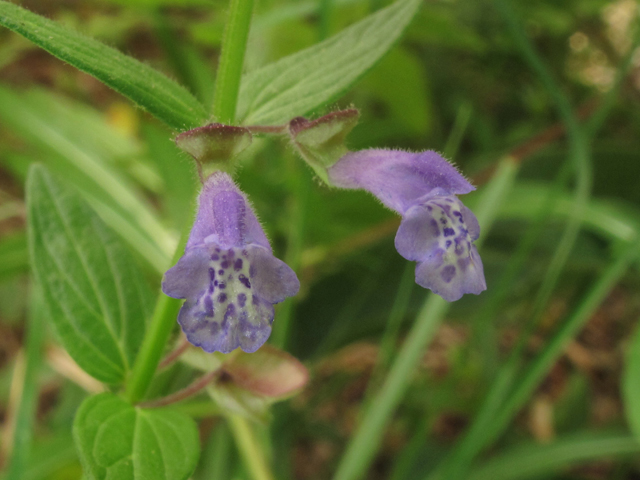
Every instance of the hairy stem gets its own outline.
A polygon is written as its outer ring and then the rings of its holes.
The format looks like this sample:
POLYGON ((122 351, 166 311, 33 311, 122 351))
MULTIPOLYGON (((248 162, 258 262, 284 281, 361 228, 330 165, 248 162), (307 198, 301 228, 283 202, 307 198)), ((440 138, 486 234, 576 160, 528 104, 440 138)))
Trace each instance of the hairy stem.
MULTIPOLYGON (((132 404, 139 402, 144 396, 152 380, 176 321, 182 300, 171 298, 160 292, 148 330, 135 361, 131 375, 126 385, 125 398, 132 404)), ((191 225, 188 225, 188 229, 184 231, 171 264, 175 264, 182 254, 188 238, 191 225)))
POLYGON ((220 374, 221 370, 215 370, 204 375, 197 379, 188 386, 183 389, 164 397, 147 402, 143 402, 139 404, 140 407, 149 408, 157 408, 176 403, 192 396, 198 393, 210 383, 220 374))
POLYGON ((169 366, 175 362, 188 348, 190 344, 186 338, 183 338, 179 346, 174 350, 165 356, 159 364, 157 369, 163 369, 169 366))
POLYGON ((235 114, 239 91, 242 71, 251 18, 254 4, 253 0, 231 0, 223 41, 216 81, 213 111, 215 119, 221 123, 232 124, 235 120, 235 114))

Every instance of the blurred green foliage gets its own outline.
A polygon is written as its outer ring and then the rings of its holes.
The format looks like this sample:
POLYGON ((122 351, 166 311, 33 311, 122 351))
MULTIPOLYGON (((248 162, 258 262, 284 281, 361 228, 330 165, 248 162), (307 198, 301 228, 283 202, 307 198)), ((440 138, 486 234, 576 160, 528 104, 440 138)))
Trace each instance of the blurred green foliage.
MULTIPOLYGON (((535 299, 573 209, 574 171, 554 187, 570 157, 563 125, 548 90, 528 64, 490 0, 438 0, 425 2, 403 38, 356 86, 319 113, 353 105, 360 109, 362 119, 349 138, 349 148, 387 147, 444 151, 480 188, 468 200, 477 203, 500 160, 511 156, 520 168, 514 183, 501 204, 490 234, 483 235, 483 257, 489 290, 478 297, 466 296, 452 306, 410 382, 366 479, 433 479, 465 435, 518 342, 522 342, 521 362, 533 359, 550 344, 640 231, 640 63, 638 59, 638 4, 633 0, 510 1, 523 30, 584 125, 610 107, 601 129, 588 131, 594 183, 578 237, 538 323, 529 325, 535 299), (496 291, 528 234, 533 239, 513 280, 496 291), (481 316, 494 301, 489 319, 481 316)), ((270 139, 256 138, 237 171, 238 183, 249 195, 278 256, 294 258, 302 285, 300 296, 279 307, 273 332, 312 372, 312 381, 299 396, 274 408, 270 425, 256 427, 277 479, 331 479, 371 395, 368 385, 406 264, 392 248, 397 218, 364 192, 331 190, 319 184, 293 151, 270 139), (288 334, 278 337, 278 319, 287 315, 288 334)), ((150 285, 157 290, 159 271, 167 267, 179 232, 193 218, 191 195, 198 182, 193 164, 171 142, 174 132, 105 86, 4 29, 0 33, 0 403, 4 416, 1 458, 8 460, 17 407, 10 394, 24 362, 26 309, 32 295, 25 235, 24 179, 29 165, 38 161, 74 185, 131 250, 150 285)), ((640 309, 637 262, 587 315, 504 429, 472 458, 463 478, 634 479, 640 474, 638 434, 638 338, 632 339, 640 309)), ((227 3, 220 0, 83 0, 52 2, 29 0, 22 5, 120 50, 176 79, 206 106, 211 104, 227 3)), ((77 479, 82 475, 69 433, 76 408, 97 386, 60 358, 59 340, 48 329, 44 354, 36 379, 33 439, 21 479, 77 479)), ((248 73, 316 43, 324 33, 333 34, 390 2, 377 0, 334 0, 321 12, 321 1, 265 0, 257 3, 245 64, 248 73)), ((251 478, 231 438, 229 427, 198 397, 180 408, 199 420, 204 454, 193 479, 251 478)), ((412 284, 392 351, 399 349, 428 293, 412 284)), ((167 393, 186 385, 194 373, 179 365, 165 371, 152 387, 153 393, 167 393)))

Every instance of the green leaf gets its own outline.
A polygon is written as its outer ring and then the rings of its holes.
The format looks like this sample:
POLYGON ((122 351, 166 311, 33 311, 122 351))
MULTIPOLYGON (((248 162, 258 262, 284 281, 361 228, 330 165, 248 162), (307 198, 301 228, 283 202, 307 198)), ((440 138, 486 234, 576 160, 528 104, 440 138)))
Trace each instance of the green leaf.
POLYGON ((421 0, 399 0, 390 6, 373 14, 325 41, 245 75, 242 81, 237 116, 245 124, 277 124, 305 114, 336 99, 349 88, 379 61, 386 52, 391 49, 416 13, 421 0))
POLYGON ((398 125, 405 135, 414 135, 425 136, 431 128, 430 122, 432 117, 430 113, 433 109, 428 95, 429 89, 427 84, 425 72, 420 59, 406 50, 398 48, 388 54, 363 82, 362 87, 372 93, 378 100, 383 102, 389 112, 390 123, 398 125))
POLYGON ((45 301, 61 343, 80 366, 97 379, 110 384, 121 382, 127 374, 144 335, 146 319, 150 316, 153 297, 129 253, 79 195, 56 179, 41 165, 34 165, 29 172, 26 189, 27 197, 29 249, 36 278, 42 287, 45 301))
POLYGON ((640 328, 637 328, 630 345, 627 353, 624 374, 622 381, 622 389, 626 416, 630 427, 636 438, 640 441, 640 328))
POLYGON ((0 0, 0 24, 23 36, 58 58, 91 75, 125 96, 150 113, 176 130, 186 130, 206 123, 207 117, 204 107, 185 89, 156 70, 106 45, 68 29, 46 18, 33 13, 9 2, 0 0))
POLYGON ((87 398, 80 407, 74 422, 73 430, 74 438, 87 478, 91 480, 111 479, 116 480, 141 480, 146 479, 181 480, 188 478, 195 468, 198 460, 200 448, 197 428, 194 421, 186 415, 171 409, 147 410, 135 407, 110 392, 87 398))

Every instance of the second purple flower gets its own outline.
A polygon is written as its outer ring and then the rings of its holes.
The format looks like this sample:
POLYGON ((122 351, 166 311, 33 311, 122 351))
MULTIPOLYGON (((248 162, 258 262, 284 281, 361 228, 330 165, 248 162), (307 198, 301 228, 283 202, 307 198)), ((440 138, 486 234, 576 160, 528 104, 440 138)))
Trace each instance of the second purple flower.
POLYGON ((395 239, 397 251, 406 259, 418 262, 416 269, 416 282, 448 301, 458 300, 465 293, 478 294, 486 289, 482 262, 473 242, 479 237, 480 229, 475 215, 459 201, 456 195, 469 193, 475 189, 450 163, 433 151, 414 153, 395 150, 371 149, 346 154, 328 169, 329 180, 337 187, 367 190, 376 196, 386 206, 401 214, 403 218, 395 239))

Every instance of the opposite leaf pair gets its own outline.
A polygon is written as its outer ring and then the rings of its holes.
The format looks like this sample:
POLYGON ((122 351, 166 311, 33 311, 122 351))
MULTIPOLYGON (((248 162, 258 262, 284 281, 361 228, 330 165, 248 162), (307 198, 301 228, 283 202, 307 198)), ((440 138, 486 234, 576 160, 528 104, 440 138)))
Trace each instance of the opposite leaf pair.
MULTIPOLYGON (((318 127, 320 136, 309 135, 313 148, 299 149, 313 167, 328 184, 342 188, 363 189, 374 194, 384 204, 404 217, 395 239, 396 250, 405 258, 417 262, 415 282, 450 301, 458 300, 465 293, 478 294, 486 289, 482 263, 473 242, 479 237, 479 225, 475 216, 455 195, 470 193, 474 188, 450 163, 433 151, 418 153, 378 149, 349 153, 341 147, 345 132, 342 128, 331 128, 339 123, 350 131, 358 112, 346 110, 344 115, 333 114, 324 121, 301 123, 301 119, 294 119, 289 129, 295 147, 306 147, 302 134, 318 127), (321 158, 324 142, 329 146, 330 157, 321 158)), ((209 352, 218 351, 227 353, 239 347, 248 352, 255 352, 269 337, 274 314, 273 305, 298 292, 299 282, 295 274, 285 263, 274 257, 268 241, 248 201, 227 173, 216 171, 206 179, 200 196, 197 217, 187 244, 185 254, 173 268, 166 272, 162 287, 166 294, 175 298, 185 298, 178 320, 189 341, 209 352)), ((237 127, 212 126, 194 130, 211 142, 211 133, 237 127)), ((190 140, 201 141, 193 133, 189 133, 190 140)))

